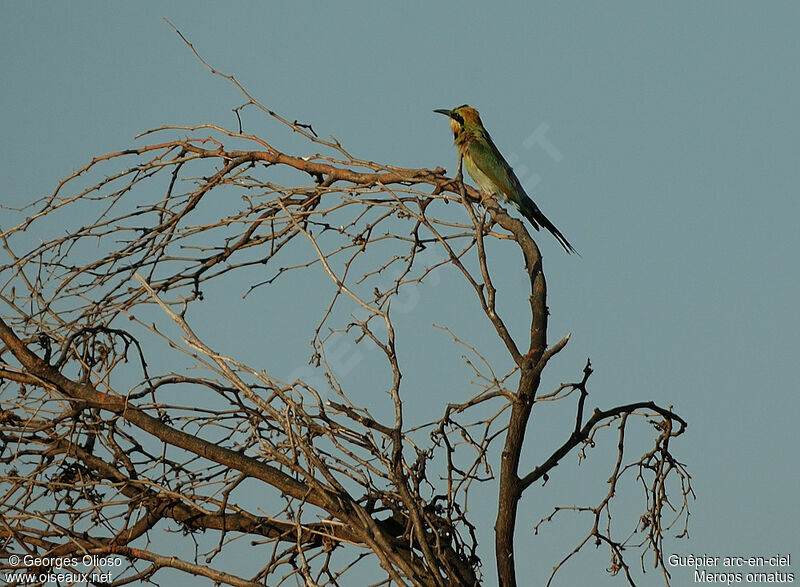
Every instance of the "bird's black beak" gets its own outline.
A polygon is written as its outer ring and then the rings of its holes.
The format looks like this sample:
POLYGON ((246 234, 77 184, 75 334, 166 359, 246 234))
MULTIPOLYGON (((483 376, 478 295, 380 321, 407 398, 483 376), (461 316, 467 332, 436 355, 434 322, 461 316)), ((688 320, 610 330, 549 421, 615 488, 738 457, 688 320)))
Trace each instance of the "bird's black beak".
POLYGON ((433 112, 442 114, 452 118, 452 111, 447 109, 434 109, 433 112))

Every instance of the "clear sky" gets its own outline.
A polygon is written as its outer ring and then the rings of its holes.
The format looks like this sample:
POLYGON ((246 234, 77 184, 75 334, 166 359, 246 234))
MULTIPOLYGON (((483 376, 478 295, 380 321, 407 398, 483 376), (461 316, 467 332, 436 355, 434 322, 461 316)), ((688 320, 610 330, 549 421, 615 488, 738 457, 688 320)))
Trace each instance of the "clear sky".
MULTIPOLYGON (((568 348, 549 366, 543 386, 578 380, 587 356, 594 365, 589 404, 603 408, 643 399, 673 406, 689 423, 689 431, 671 446, 691 471, 698 500, 691 505, 690 540, 669 541, 668 553, 724 555, 791 554, 800 561, 798 378, 800 208, 797 185, 800 88, 800 5, 792 2, 554 3, 524 2, 294 3, 290 2, 0 3, 0 90, 2 203, 21 204, 52 191, 57 181, 95 155, 136 145, 133 135, 159 125, 213 122, 236 127, 231 109, 243 102, 231 87, 205 70, 161 18, 170 18, 214 66, 237 77, 259 101, 288 118, 312 122, 320 135, 334 135, 355 155, 399 166, 456 168, 447 121, 431 110, 467 103, 478 108, 497 145, 509 157, 537 203, 583 255, 568 257, 548 234, 539 233, 549 287, 550 341, 572 332, 568 348), (555 149, 548 152, 527 139, 542 128, 555 149)), ((470 322, 471 299, 447 283, 426 289, 407 324, 430 334, 409 356, 439 395, 408 389, 409 420, 427 418, 431 407, 451 401, 470 374, 436 369, 439 354, 460 355, 431 323, 447 325, 473 344, 484 331, 470 322)), ((558 489, 583 504, 597 501, 609 468, 579 465, 568 457, 545 490, 528 494, 517 531, 519 575, 539 585, 584 526, 565 520, 532 537, 531 526, 551 510, 558 489)), ((606 575, 607 553, 590 550, 566 568, 555 585, 618 585, 624 580, 606 575)), ((496 581, 491 553, 494 486, 485 489, 486 515, 480 516, 486 584, 496 581)), ((528 465, 548 451, 537 445, 534 419, 528 465)), ((691 573, 675 569, 675 585, 691 584, 691 573)), ((641 584, 659 584, 660 576, 651 570, 641 584)), ((298 302, 287 292, 282 308, 298 302)), ((543 438, 563 438, 557 429, 543 438)))

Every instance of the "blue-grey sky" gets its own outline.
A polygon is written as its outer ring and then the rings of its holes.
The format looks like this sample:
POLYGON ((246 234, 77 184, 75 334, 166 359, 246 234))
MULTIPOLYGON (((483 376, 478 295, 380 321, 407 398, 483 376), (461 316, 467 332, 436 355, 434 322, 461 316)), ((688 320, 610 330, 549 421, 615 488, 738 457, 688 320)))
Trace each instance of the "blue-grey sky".
MULTIPOLYGON (((697 499, 693 504, 688 539, 667 542, 668 553, 726 555, 792 554, 799 558, 798 365, 800 212, 797 185, 800 88, 800 6, 793 2, 561 3, 284 3, 169 2, 3 3, 0 7, 0 90, 2 203, 19 205, 52 191, 58 180, 96 155, 133 146, 136 133, 165 124, 217 123, 236 128, 231 109, 244 101, 229 84, 207 72, 161 18, 168 17, 215 67, 234 75, 261 102, 291 120, 310 121, 321 135, 334 135, 356 156, 401 166, 455 169, 456 157, 446 120, 430 111, 466 103, 478 108, 497 145, 511 160, 534 199, 583 255, 567 257, 548 233, 538 233, 549 287, 550 341, 572 332, 570 345, 549 366, 542 386, 578 380, 587 356, 593 363, 589 405, 601 407, 647 399, 673 406, 689 423, 689 430, 671 446, 692 473, 697 499), (554 149, 543 149, 529 138, 542 131, 554 149)), ((478 344, 486 326, 468 293, 445 281, 422 289, 416 309, 408 314, 403 329, 426 331, 425 344, 407 350, 411 380, 430 381, 428 390, 407 389, 408 420, 424 420, 466 386, 470 373, 436 368, 443 363, 458 369, 460 352, 432 323, 447 325, 466 341, 478 344)), ((599 501, 610 467, 566 458, 545 489, 528 491, 517 532, 519 576, 539 585, 585 526, 566 516, 533 537, 531 528, 564 495, 583 505, 599 501)), ((623 585, 605 572, 608 553, 591 548, 561 571, 555 585, 623 585)), ((483 536, 486 585, 496 582, 491 551, 495 487, 488 485, 475 509, 483 536)), ((563 433, 542 419, 532 421, 526 463, 532 466, 563 433)), ((298 297, 285 290, 269 302, 290 312, 298 297)), ((690 571, 674 569, 674 585, 691 584, 690 571)), ((386 397, 358 399, 379 412, 386 397)), ((661 577, 650 568, 641 583, 658 585, 661 577)), ((569 427, 570 406, 553 419, 569 427)), ((509 275, 519 271, 519 258, 509 259, 509 275)), ((239 336, 226 316, 231 342, 239 336)), ((513 284, 527 297, 521 275, 513 284)))

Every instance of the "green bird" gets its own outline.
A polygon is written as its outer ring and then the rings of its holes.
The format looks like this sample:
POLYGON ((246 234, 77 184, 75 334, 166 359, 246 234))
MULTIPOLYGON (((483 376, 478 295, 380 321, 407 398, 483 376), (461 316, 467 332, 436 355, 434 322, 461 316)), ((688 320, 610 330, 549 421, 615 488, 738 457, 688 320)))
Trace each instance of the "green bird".
POLYGON ((514 205, 538 232, 540 225, 549 230, 568 253, 577 253, 564 236, 540 210, 527 194, 513 170, 497 148, 483 125, 477 110, 467 105, 462 105, 452 110, 438 109, 433 111, 450 117, 450 125, 454 135, 454 142, 466 170, 482 191, 491 196, 496 196, 514 205))

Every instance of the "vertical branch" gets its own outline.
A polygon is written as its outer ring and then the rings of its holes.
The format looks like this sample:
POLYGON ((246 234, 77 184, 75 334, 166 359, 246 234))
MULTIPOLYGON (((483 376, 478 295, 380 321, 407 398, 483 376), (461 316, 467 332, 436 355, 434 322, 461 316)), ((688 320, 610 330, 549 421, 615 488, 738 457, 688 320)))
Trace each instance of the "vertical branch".
POLYGON ((514 552, 514 538, 518 506, 523 491, 519 476, 519 465, 526 429, 540 380, 541 367, 539 363, 546 349, 547 323, 546 286, 540 251, 521 222, 504 214, 496 214, 494 202, 488 202, 493 218, 513 234, 522 251, 530 283, 531 326, 529 350, 520 362, 520 382, 513 401, 501 462, 497 515, 495 525, 495 551, 499 584, 503 586, 516 586, 514 552))

